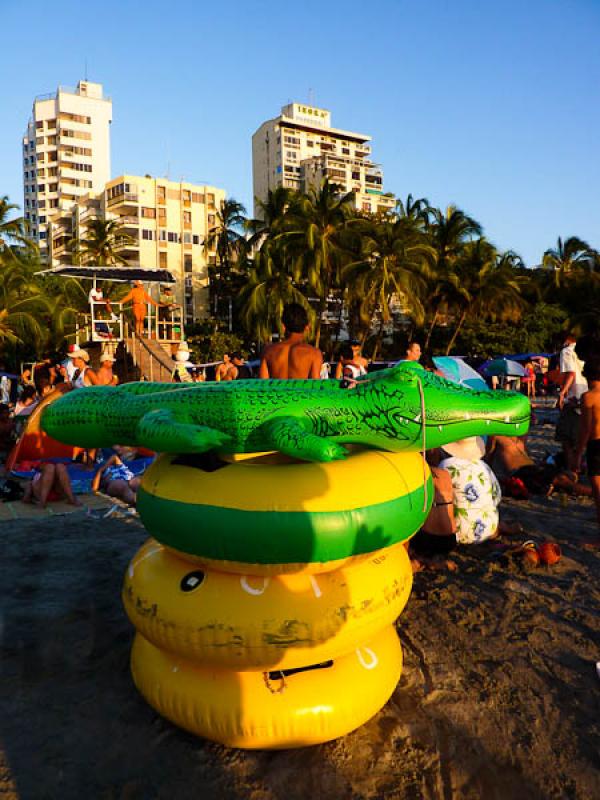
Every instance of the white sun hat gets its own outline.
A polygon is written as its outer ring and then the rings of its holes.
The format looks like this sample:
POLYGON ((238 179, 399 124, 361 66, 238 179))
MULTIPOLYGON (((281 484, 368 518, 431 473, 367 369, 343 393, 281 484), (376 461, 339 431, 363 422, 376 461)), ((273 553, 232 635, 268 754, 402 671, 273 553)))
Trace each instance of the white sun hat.
POLYGON ((471 461, 476 461, 482 459, 485 454, 485 443, 482 437, 478 436, 474 436, 443 445, 443 450, 451 456, 471 461))

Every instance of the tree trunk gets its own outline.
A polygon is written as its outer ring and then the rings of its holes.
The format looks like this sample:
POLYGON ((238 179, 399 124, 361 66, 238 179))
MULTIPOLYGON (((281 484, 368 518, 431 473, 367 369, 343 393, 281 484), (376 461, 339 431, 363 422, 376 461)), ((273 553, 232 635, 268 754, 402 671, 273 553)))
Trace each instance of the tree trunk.
POLYGON ((440 309, 436 308, 434 316, 432 322, 428 331, 426 339, 424 345, 424 349, 427 351, 429 348, 430 340, 438 318, 439 314, 439 310, 440 309))
POLYGON ((468 312, 468 308, 465 308, 461 315, 457 326, 446 349, 446 355, 449 355, 455 342, 459 332, 466 318, 468 312))
POLYGON ((385 323, 384 317, 382 313, 382 317, 376 339, 374 350, 372 356, 372 360, 375 361, 379 353, 381 346, 383 338, 383 331, 385 323))

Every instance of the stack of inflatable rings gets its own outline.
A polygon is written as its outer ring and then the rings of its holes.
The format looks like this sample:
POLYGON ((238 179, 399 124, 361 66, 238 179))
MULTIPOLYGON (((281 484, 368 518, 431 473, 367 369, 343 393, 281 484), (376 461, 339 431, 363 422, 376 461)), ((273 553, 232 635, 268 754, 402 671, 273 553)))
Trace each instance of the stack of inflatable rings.
POLYGON ((140 516, 152 537, 133 558, 125 578, 123 596, 127 613, 137 632, 132 652, 132 672, 136 686, 155 710, 186 730, 230 746, 249 748, 290 748, 319 743, 344 735, 367 721, 388 701, 400 677, 403 653, 393 624, 409 598, 413 575, 403 542, 417 530, 428 513, 432 491, 430 475, 419 454, 362 451, 329 465, 294 462, 277 454, 226 457, 162 455, 146 473, 137 497, 140 516))

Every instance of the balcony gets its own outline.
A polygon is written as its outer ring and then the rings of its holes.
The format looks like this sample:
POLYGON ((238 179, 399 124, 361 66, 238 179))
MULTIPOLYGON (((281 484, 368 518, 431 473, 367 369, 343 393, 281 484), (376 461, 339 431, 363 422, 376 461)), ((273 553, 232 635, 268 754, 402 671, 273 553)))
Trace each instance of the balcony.
POLYGON ((138 227, 140 222, 139 217, 130 215, 119 216, 118 220, 123 227, 138 227))
POLYGON ((137 193, 127 192, 111 197, 107 202, 108 206, 113 206, 119 204, 125 205, 136 204, 139 202, 139 197, 137 193))

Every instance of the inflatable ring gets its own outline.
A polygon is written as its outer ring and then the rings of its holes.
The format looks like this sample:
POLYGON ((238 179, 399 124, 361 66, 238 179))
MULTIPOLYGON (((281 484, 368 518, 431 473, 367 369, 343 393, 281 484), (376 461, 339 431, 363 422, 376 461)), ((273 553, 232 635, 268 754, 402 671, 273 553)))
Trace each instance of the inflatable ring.
POLYGON ((392 694, 400 677, 402 662, 401 647, 394 626, 389 626, 342 658, 298 670, 261 672, 239 672, 199 667, 191 662, 157 648, 137 633, 132 650, 131 667, 135 685, 146 700, 155 710, 175 724, 193 733, 229 746, 244 748, 291 748, 321 743, 344 735, 362 725, 384 705, 392 694))
POLYGON ((123 589, 123 602, 130 621, 141 634, 155 645, 203 665, 236 670, 289 669, 338 657, 355 649, 356 644, 394 622, 407 602, 412 586, 412 570, 404 545, 397 545, 376 556, 323 575, 247 576, 200 570, 151 539, 135 555, 126 574, 123 589))
POLYGON ((430 473, 420 454, 362 450, 343 460, 326 463, 272 463, 259 457, 229 462, 208 456, 163 454, 145 473, 138 495, 138 509, 143 523, 150 534, 165 545, 226 571, 257 574, 272 574, 298 571, 307 567, 313 572, 335 569, 347 558, 376 551, 407 539, 419 528, 427 516, 433 494, 430 473))

